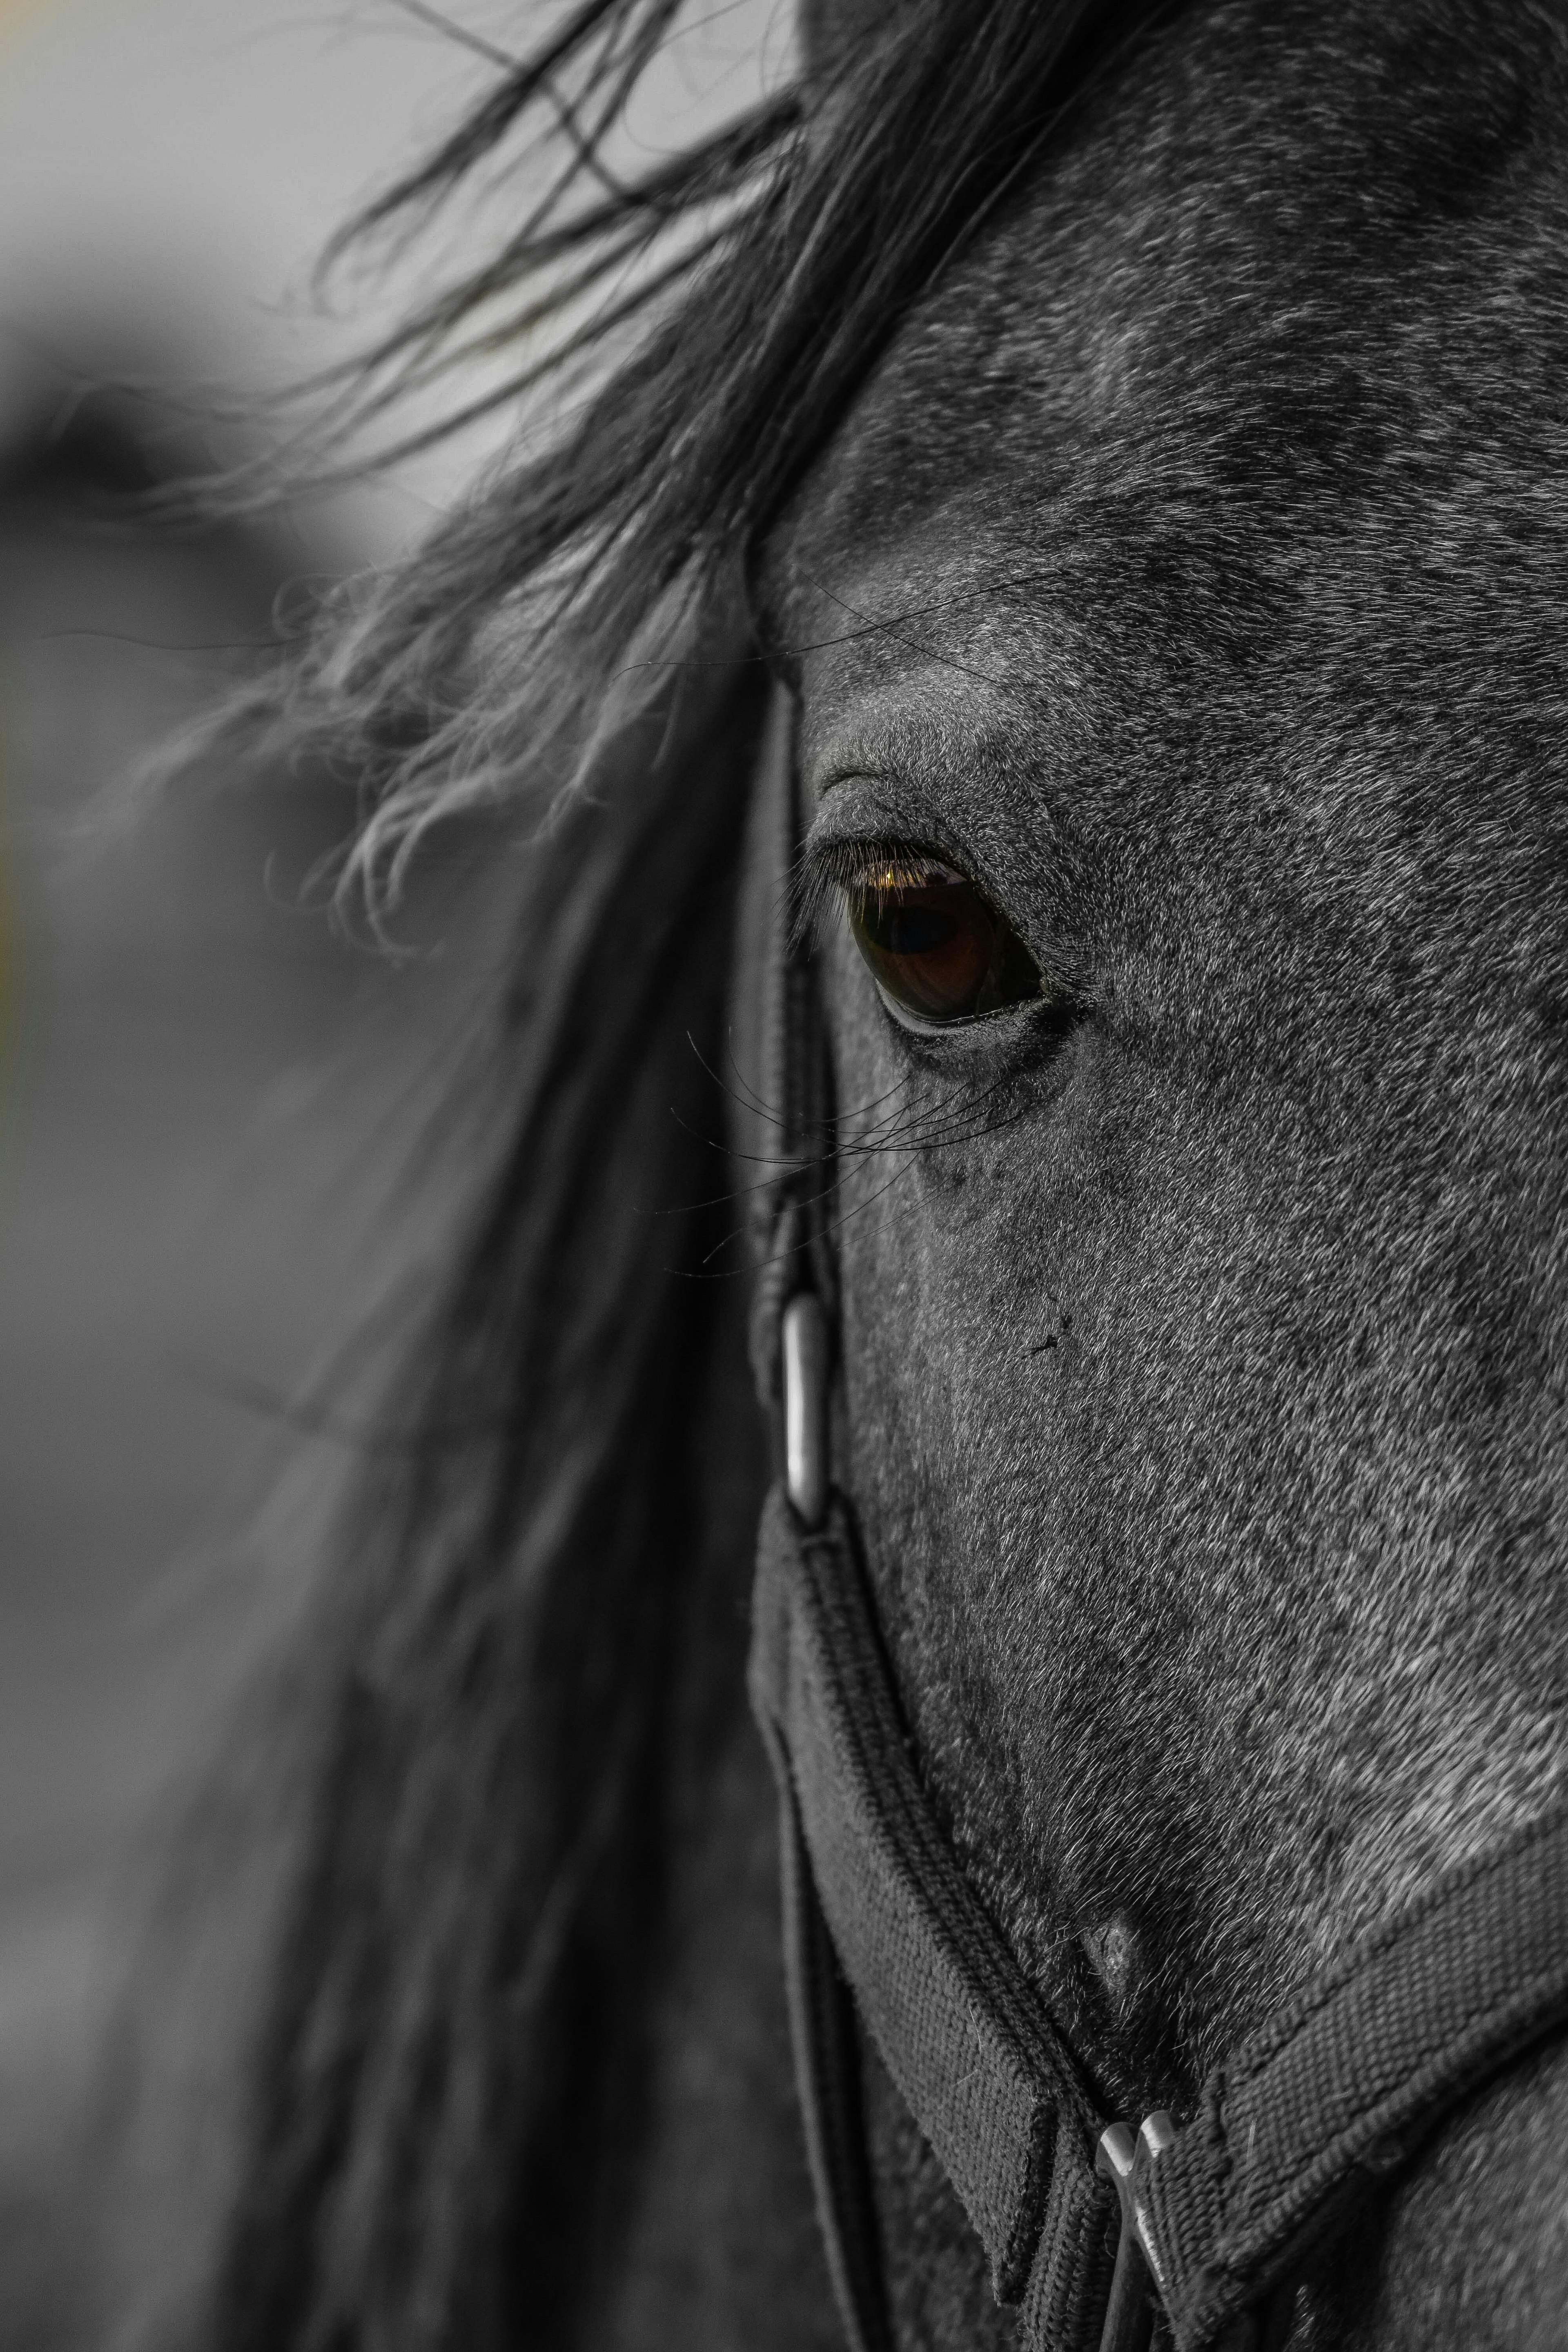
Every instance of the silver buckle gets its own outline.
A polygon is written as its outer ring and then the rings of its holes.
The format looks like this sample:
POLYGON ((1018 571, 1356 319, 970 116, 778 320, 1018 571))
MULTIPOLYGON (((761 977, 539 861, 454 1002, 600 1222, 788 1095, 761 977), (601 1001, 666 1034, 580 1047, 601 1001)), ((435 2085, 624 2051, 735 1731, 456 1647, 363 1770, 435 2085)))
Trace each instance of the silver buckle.
POLYGON ((1096 2150, 1095 2171, 1115 2186, 1121 2208, 1121 2230, 1111 2287, 1099 2352, 1147 2352, 1163 2281, 1139 2192, 1148 2168, 1177 2137, 1168 2112, 1155 2110, 1145 2118, 1136 2137, 1125 2123, 1113 2124, 1100 2137, 1096 2150))
POLYGON ((828 1488, 827 1449, 827 1325, 821 1303, 814 1293, 802 1291, 790 1299, 782 1315, 782 1335, 785 1489, 790 1503, 808 1531, 820 1527, 826 1515, 828 1488))

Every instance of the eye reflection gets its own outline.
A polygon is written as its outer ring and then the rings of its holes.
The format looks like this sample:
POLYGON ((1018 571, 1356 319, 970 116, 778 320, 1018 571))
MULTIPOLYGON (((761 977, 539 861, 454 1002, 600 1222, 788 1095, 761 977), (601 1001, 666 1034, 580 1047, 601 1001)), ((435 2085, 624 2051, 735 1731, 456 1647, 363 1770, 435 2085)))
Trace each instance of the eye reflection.
POLYGON ((1008 922, 963 874, 929 856, 907 854, 868 858, 841 880, 854 938, 884 997, 893 1009, 922 1025, 945 1025, 976 1019, 1045 992, 1041 973, 1008 922))

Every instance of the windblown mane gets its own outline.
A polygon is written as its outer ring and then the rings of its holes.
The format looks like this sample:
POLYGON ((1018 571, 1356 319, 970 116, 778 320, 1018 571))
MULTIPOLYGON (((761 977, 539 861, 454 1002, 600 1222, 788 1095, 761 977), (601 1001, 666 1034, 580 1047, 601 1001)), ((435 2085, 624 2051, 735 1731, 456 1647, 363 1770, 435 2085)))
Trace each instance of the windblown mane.
POLYGON ((678 656, 688 624, 773 520, 906 310, 1052 135, 1089 75, 1168 5, 1158 0, 921 0, 868 14, 857 37, 832 41, 810 19, 851 18, 852 5, 807 11, 824 68, 634 182, 614 177, 600 155, 684 0, 585 0, 550 43, 510 72, 444 146, 344 233, 352 240, 429 214, 491 152, 542 128, 546 154, 563 147, 563 167, 503 250, 435 299, 372 353, 345 387, 338 430, 351 442, 469 358, 514 346, 537 354, 435 430, 529 400, 552 382, 577 396, 542 450, 489 477, 363 605, 344 598, 287 674, 289 731, 349 748, 369 780, 371 856, 462 792, 514 781, 519 741, 531 761, 579 725, 629 660, 678 656))
POLYGON ((593 2252, 614 2224, 615 2171, 636 2144, 639 2007, 659 1908, 658 1769, 671 1598, 702 1487, 688 1403, 713 1325, 715 1286, 689 1280, 715 1238, 715 1089, 745 787, 764 675, 751 660, 655 670, 646 710, 619 731, 590 726, 626 661, 735 647, 742 566, 907 307, 1037 148, 1124 14, 1084 0, 928 0, 889 14, 879 36, 817 53, 833 66, 630 184, 604 166, 605 141, 677 13, 677 0, 587 0, 533 58, 506 73, 467 125, 359 225, 366 232, 437 203, 509 136, 544 125, 563 162, 549 194, 506 247, 373 355, 355 408, 362 425, 473 338, 526 337, 567 297, 587 321, 490 401, 522 395, 544 368, 595 367, 598 387, 545 449, 492 480, 359 609, 332 612, 288 677, 283 722, 351 751, 371 778, 370 862, 467 789, 559 784, 562 742, 588 779, 526 859, 499 1171, 395 1411, 421 1434, 378 1472, 311 1633, 323 1690, 313 1807, 290 1883, 253 2067, 247 2156, 216 2273, 212 2335, 233 2351, 565 2341, 593 2252))
MULTIPOLYGON (((725 759, 662 763, 647 738, 628 747, 638 789, 571 812, 530 877, 518 988, 506 1017, 517 1052, 511 1135, 484 1211, 395 1417, 421 1433, 382 1473, 315 1633, 331 1654, 314 1814, 292 1892, 257 2072, 253 2158, 220 2280, 219 2342, 260 2347, 321 2341, 489 2343, 560 2325, 614 2184, 598 2159, 635 2141, 638 1960, 653 1947, 659 1853, 657 1759, 673 1580, 692 1541, 698 1480, 686 1422, 716 1292, 699 1279, 716 1186, 710 1083, 731 933, 725 887, 741 814, 725 759)), ((719 745, 745 751, 754 686, 745 674, 712 717, 719 745)))

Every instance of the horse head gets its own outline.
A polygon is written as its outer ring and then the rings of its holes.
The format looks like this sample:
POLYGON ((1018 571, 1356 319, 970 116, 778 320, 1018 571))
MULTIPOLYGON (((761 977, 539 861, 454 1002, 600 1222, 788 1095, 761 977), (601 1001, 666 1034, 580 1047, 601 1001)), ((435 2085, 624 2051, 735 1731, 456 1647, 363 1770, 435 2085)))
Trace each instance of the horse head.
MULTIPOLYGON (((1226 7, 1184 14, 1117 63, 901 327, 764 553, 761 626, 798 700, 806 895, 817 914, 837 1114, 838 1457, 920 1766, 966 1874, 1116 2110, 1189 2109, 1207 2069, 1315 1965, 1562 1794, 1567 1738, 1557 1507, 1563 1436, 1563 672, 1557 644, 1568 279, 1560 258, 1568 47, 1545 15, 1226 7)), ((1490 2089, 1312 2288, 1314 2343, 1546 2342, 1563 2273, 1561 2053, 1548 2052, 1490 2089)), ((902 2342, 1009 2341, 935 2160, 873 2063, 871 2137, 902 2342)))
MULTIPOLYGON (((764 1475, 739 1282, 710 1282, 736 1190, 772 1185, 780 1107, 753 1037, 781 958, 809 972, 827 1087, 815 1133, 812 1248, 831 1326, 829 1465, 859 1547, 906 1773, 952 1870, 1101 2113, 1193 2117, 1229 2052, 1367 1936, 1561 1805, 1568 1752, 1568 1622, 1560 1604, 1568 1094, 1565 704, 1568 24, 1555 8, 1467 0, 1253 0, 1142 10, 910 0, 900 10, 808 8, 804 90, 627 197, 605 179, 584 236, 735 193, 787 141, 784 174, 556 457, 490 487, 321 676, 396 748, 427 706, 427 651, 580 555, 565 643, 621 656, 672 582, 702 577, 674 685, 583 754, 588 782, 535 854, 505 1074, 512 1125, 414 1395, 429 1441, 381 1482, 379 1513, 327 1613, 317 1768, 257 2048, 248 2145, 216 2273, 219 2336, 238 2347, 705 2344, 824 2347, 838 2340, 792 2095, 774 1906, 772 1795, 743 1700, 746 1580, 764 1475), (762 784, 784 772, 802 832, 787 892, 762 784), (735 1063, 729 1142, 699 1079, 735 1063)), ((1567 2275, 1563 2044, 1544 2036, 1487 2080, 1295 2265, 1267 2324, 1299 2351, 1552 2344, 1567 2275)), ((877 2252, 899 2347, 1033 2346, 875 2035, 851 2025, 877 2252)), ((668 11, 594 1, 411 192, 437 188, 605 25, 662 28, 668 11)))

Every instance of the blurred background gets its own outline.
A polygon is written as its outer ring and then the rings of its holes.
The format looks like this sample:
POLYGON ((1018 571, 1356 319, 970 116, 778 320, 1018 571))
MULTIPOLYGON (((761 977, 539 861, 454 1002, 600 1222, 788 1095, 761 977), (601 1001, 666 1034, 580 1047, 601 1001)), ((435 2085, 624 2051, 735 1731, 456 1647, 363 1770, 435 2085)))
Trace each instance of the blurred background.
MULTIPOLYGON (((316 876, 353 824, 352 776, 196 771, 153 795, 133 786, 139 761, 207 704, 300 582, 336 578, 405 547, 498 444, 493 425, 354 488, 198 532, 104 520, 107 503, 263 444, 234 409, 359 347, 416 289, 407 259, 315 298, 310 267, 332 227, 449 124, 489 72, 472 42, 529 46, 540 11, 495 2, 461 13, 462 38, 404 0, 0 0, 0 2352, 76 2343, 90 2330, 82 2216, 60 2188, 139 1923, 151 1862, 252 1657, 290 1605, 287 1515, 259 1547, 248 1535, 281 1459, 344 1449, 298 1429, 295 1406, 379 1291, 439 1239, 400 1183, 432 1061, 447 1055, 503 950, 505 825, 429 861, 397 919, 395 956, 343 935, 316 876)), ((750 4, 706 12, 635 133, 644 143, 749 101, 784 11, 750 4)))

